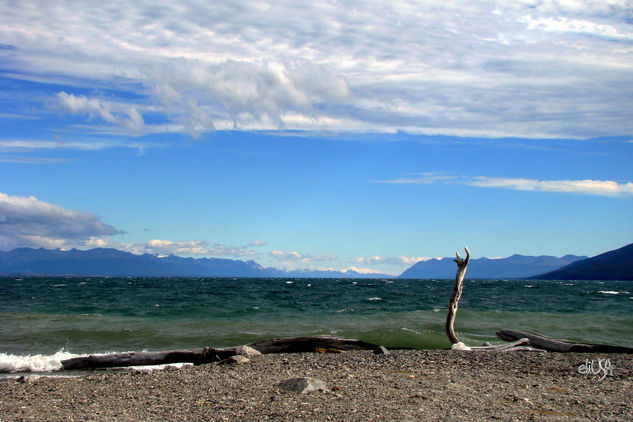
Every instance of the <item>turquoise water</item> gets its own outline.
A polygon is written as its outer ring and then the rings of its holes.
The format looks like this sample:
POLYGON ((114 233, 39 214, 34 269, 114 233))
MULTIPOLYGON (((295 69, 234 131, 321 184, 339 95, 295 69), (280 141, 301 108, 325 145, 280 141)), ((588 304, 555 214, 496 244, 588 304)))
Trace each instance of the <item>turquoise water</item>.
MULTIPOLYGON (((452 280, 288 279, 182 278, 149 278, 51 277, 29 278, 1 277, 0 282, 0 354, 12 356, 41 354, 49 356, 61 350, 76 354, 139 350, 158 350, 239 345, 265 339, 304 335, 336 335, 355 338, 392 347, 441 348, 449 346, 444 330, 446 311, 453 284, 452 280)), ((498 329, 528 330, 573 340, 615 344, 633 347, 633 282, 501 280, 466 280, 455 325, 457 333, 466 344, 477 345, 484 341, 501 342, 494 337, 498 329)))

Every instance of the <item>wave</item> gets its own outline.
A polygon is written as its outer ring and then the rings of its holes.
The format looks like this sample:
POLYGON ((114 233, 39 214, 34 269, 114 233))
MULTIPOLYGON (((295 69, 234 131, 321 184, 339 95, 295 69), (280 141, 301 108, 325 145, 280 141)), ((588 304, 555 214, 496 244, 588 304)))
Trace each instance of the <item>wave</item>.
POLYGON ((180 369, 186 367, 194 366, 194 364, 190 362, 180 362, 182 363, 177 363, 154 365, 140 365, 127 367, 115 368, 112 369, 118 369, 126 371, 130 371, 146 373, 150 373, 155 371, 159 371, 169 369, 180 369))
POLYGON ((40 354, 34 355, 13 355, 4 353, 0 353, 0 373, 35 372, 52 372, 62 369, 61 361, 75 357, 80 356, 63 350, 61 350, 52 355, 44 355, 40 354))
MULTIPOLYGON (((13 355, 4 353, 0 353, 0 374, 31 373, 47 373, 59 371, 63 369, 61 361, 85 355, 74 354, 63 350, 61 350, 52 355, 13 355)), ((113 370, 124 370, 148 373, 159 370, 172 369, 179 369, 186 366, 193 366, 193 363, 187 362, 176 363, 153 365, 139 365, 127 367, 115 368, 110 368, 113 370)), ((77 375, 68 375, 72 377, 77 375)))

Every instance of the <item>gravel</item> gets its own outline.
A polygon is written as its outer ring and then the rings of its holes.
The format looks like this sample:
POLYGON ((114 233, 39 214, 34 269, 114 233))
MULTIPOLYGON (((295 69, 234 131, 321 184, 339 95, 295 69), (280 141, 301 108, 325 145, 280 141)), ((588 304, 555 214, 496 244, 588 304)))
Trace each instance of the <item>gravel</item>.
POLYGON ((91 371, 78 378, 41 378, 26 382, 0 382, 0 421, 52 420, 147 421, 266 421, 307 420, 311 421, 518 420, 603 420, 618 421, 633 420, 633 354, 580 354, 513 352, 468 352, 432 350, 428 351, 392 351, 387 355, 376 355, 369 351, 349 352, 341 354, 284 354, 255 356, 246 364, 213 364, 147 373, 111 371, 91 371), (297 377, 310 377, 326 382, 325 390, 300 394, 279 388, 280 382, 297 377), (586 374, 592 361, 594 372, 609 365, 612 370, 586 374))

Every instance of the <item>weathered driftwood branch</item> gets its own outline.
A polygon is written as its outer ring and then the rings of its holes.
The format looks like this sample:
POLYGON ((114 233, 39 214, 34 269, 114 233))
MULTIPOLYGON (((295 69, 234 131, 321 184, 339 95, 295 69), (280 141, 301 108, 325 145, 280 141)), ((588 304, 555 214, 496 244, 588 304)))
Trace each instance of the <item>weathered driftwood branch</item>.
POLYGON ((497 337, 503 340, 512 341, 512 343, 493 346, 469 347, 459 340, 454 330, 454 323, 463 288, 463 282, 470 257, 469 247, 465 246, 466 258, 462 259, 457 252, 455 261, 457 265, 457 269, 453 291, 450 299, 446 321, 445 329, 453 350, 472 351, 531 351, 542 352, 546 351, 557 352, 583 352, 606 353, 633 353, 633 348, 601 344, 594 344, 576 343, 568 340, 554 339, 536 333, 511 330, 501 330, 496 333, 497 337))
POLYGON ((152 365, 158 365, 174 363, 189 362, 196 364, 196 365, 224 360, 237 354, 236 348, 217 349, 211 348, 201 348, 203 349, 181 350, 176 350, 160 352, 133 352, 84 356, 68 359, 61 362, 64 369, 68 370, 94 368, 123 367, 129 366, 152 365))
POLYGON ((466 254, 466 258, 462 260, 457 252, 455 261, 458 268, 456 274, 453 292, 449 301, 448 311, 445 328, 449 340, 452 344, 459 343, 460 341, 454 331, 454 323, 458 307, 458 304, 462 294, 463 286, 463 282, 470 256, 470 252, 467 246, 465 248, 466 254))
POLYGON ((329 350, 327 349, 344 351, 353 350, 374 350, 379 346, 377 345, 359 340, 328 336, 312 336, 310 337, 301 337, 267 340, 261 341, 249 344, 249 346, 259 351, 263 354, 280 353, 294 353, 313 352, 318 349, 329 350))
MULTIPOLYGON (((84 369, 167 364, 185 362, 191 362, 197 365, 202 364, 222 361, 241 353, 242 346, 225 348, 208 348, 184 350, 176 350, 160 352, 133 352, 102 355, 89 355, 61 361, 63 369, 84 369)), ((313 337, 299 337, 261 341, 247 345, 263 354, 276 353, 291 353, 323 351, 373 350, 378 347, 377 345, 353 339, 329 336, 315 336, 313 337)))
POLYGON ((502 352, 513 351, 522 351, 543 352, 547 352, 541 349, 535 348, 530 345, 530 341, 526 338, 520 338, 519 340, 509 343, 502 344, 498 345, 482 346, 476 347, 469 347, 468 350, 483 351, 498 351, 502 352))
POLYGON ((467 246, 465 248, 466 256, 465 260, 461 258, 457 252, 455 261, 457 265, 457 269, 453 291, 449 303, 448 312, 446 320, 445 329, 450 342, 453 344, 452 349, 457 350, 470 351, 472 350, 479 351, 544 351, 531 346, 529 339, 518 337, 515 342, 508 344, 504 344, 493 346, 469 347, 459 340, 454 330, 454 322, 458 308, 458 304, 462 294, 463 286, 463 282, 468 264, 470 259, 470 252, 467 246))
POLYGON ((501 330, 496 333, 498 338, 508 341, 512 341, 520 338, 527 339, 531 347, 552 352, 570 352, 581 353, 585 352, 600 353, 633 353, 633 348, 601 344, 582 343, 578 343, 567 340, 549 338, 543 335, 537 333, 512 330, 501 330))

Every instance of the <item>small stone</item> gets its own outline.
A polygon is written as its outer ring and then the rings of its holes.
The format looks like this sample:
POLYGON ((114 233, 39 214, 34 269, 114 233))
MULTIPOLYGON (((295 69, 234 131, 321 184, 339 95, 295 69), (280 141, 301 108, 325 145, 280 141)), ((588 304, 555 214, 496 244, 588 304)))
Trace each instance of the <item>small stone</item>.
POLYGON ((21 376, 16 380, 17 382, 24 383, 32 383, 40 379, 40 376, 35 374, 30 374, 32 375, 21 376))
POLYGON ((248 358, 244 356, 240 355, 234 355, 236 356, 229 357, 225 362, 229 364, 246 364, 251 362, 252 361, 248 358))
POLYGON ((373 350, 373 353, 377 355, 389 355, 390 353, 388 349, 383 346, 379 346, 373 350))
POLYGON ((305 393, 313 391, 324 391, 326 388, 326 383, 323 381, 315 378, 307 377, 296 378, 290 379, 280 382, 277 386, 282 389, 288 391, 300 393, 305 393))
POLYGON ((492 345, 491 343, 486 341, 487 342, 483 342, 482 345, 482 346, 487 347, 493 346, 492 345))

